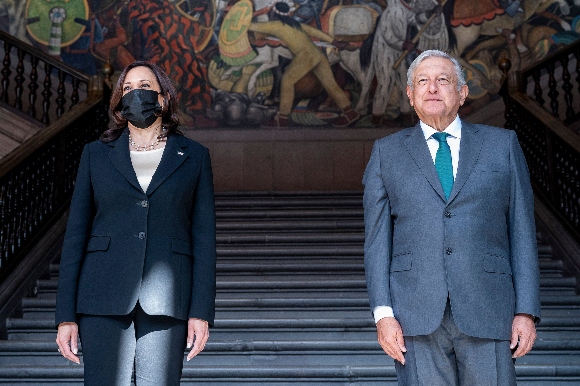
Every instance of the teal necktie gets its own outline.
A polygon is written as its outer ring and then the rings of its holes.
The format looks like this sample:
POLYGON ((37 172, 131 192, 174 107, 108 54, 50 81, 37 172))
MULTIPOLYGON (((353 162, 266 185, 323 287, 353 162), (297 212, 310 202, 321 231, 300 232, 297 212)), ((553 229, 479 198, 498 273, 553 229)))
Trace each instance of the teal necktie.
POLYGON ((452 161, 450 148, 447 142, 446 138, 449 134, 441 132, 439 132, 432 135, 440 144, 436 153, 435 162, 435 167, 445 195, 446 199, 448 199, 452 189, 454 181, 452 161))

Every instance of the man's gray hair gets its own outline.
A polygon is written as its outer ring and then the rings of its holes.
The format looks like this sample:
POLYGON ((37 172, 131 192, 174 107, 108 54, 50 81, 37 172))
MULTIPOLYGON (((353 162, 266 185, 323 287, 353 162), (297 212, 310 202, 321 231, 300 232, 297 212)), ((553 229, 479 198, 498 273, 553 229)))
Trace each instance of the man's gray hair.
POLYGON ((412 63, 409 68, 407 72, 407 86, 409 86, 412 90, 414 85, 413 86, 414 73, 416 69, 420 64, 424 60, 429 57, 439 57, 447 59, 451 61, 454 65, 455 71, 457 78, 457 90, 459 91, 462 86, 466 84, 466 83, 462 68, 457 59, 442 51, 438 50, 426 50, 419 55, 412 63))

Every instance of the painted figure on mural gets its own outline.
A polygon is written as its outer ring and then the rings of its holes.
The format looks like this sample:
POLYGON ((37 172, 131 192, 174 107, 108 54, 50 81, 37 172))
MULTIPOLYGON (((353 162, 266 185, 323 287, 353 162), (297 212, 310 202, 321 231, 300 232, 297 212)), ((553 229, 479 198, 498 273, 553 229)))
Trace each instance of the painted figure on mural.
POLYGON ((282 37, 251 30, 246 48, 255 53, 236 63, 226 63, 221 59, 218 34, 229 27, 223 25, 225 16, 240 0, 75 0, 52 2, 41 0, 0 0, 0 28, 48 53, 87 74, 98 74, 102 65, 109 60, 115 69, 122 68, 137 59, 149 59, 159 64, 175 81, 181 100, 182 120, 186 126, 211 127, 222 125, 258 125, 270 121, 273 110, 279 109, 276 127, 289 115, 290 123, 304 126, 341 125, 345 109, 351 105, 361 117, 354 122, 355 113, 345 119, 352 126, 399 125, 413 116, 404 94, 405 69, 414 56, 427 49, 450 50, 464 67, 471 92, 462 111, 468 112, 496 97, 502 78, 496 62, 506 56, 512 61, 512 70, 528 67, 559 47, 580 39, 580 0, 293 0, 283 0, 289 8, 287 18, 298 22, 299 29, 280 21, 280 11, 276 14, 271 0, 249 0, 253 9, 250 22, 262 30, 272 23, 280 23, 282 37), (288 47, 297 39, 306 37, 307 42, 300 50, 311 55, 312 63, 296 60, 297 49, 288 47), (298 82, 294 78, 309 67, 318 68, 318 76, 311 71, 298 82), (223 105, 237 112, 227 119, 220 119, 223 105), (61 26, 62 36, 51 36, 53 23, 61 26), (392 66, 407 50, 410 55, 398 66, 392 66))
POLYGON ((103 0, 77 0, 64 2, 57 7, 53 4, 38 0, 27 0, 18 18, 18 4, 6 0, 0 3, 9 20, 9 30, 17 32, 23 28, 12 19, 27 20, 23 25, 34 42, 49 53, 75 68, 93 76, 102 62, 110 60, 116 68, 124 67, 136 59, 148 59, 162 66, 176 82, 184 114, 195 116, 209 105, 210 91, 204 66, 197 60, 197 54, 207 46, 211 37, 215 20, 215 9, 212 1, 186 1, 177 3, 165 0, 137 1, 103 0), (54 23, 59 23, 62 36, 53 37, 51 33, 54 23), (55 48, 49 43, 57 41, 55 48), (120 22, 122 15, 126 20, 120 22))
POLYGON ((501 73, 497 67, 498 60, 503 57, 508 57, 512 63, 512 71, 527 67, 540 60, 557 48, 559 44, 568 44, 578 38, 578 0, 528 0, 520 2, 516 10, 513 2, 501 2, 497 0, 489 0, 481 2, 474 2, 470 0, 448 0, 449 17, 446 21, 450 32, 451 51, 458 59, 466 71, 470 89, 474 93, 469 99, 478 98, 477 101, 484 101, 489 94, 496 95, 501 83, 501 73))
POLYGON ((98 19, 92 15, 84 22, 86 26, 82 35, 72 44, 62 48, 60 53, 60 57, 63 62, 89 75, 97 75, 97 67, 93 51, 94 45, 104 42, 103 30, 98 19))
MULTIPOLYGON (((547 20, 556 20, 563 30, 570 30, 571 26, 555 13, 556 9, 562 15, 569 15, 571 6, 564 0, 528 0, 514 3, 508 2, 504 3, 497 0, 488 0, 481 2, 475 2, 471 0, 449 0, 453 13, 450 23, 456 42, 453 48, 454 55, 460 55, 482 35, 489 36, 501 35, 505 29, 517 33, 521 32, 521 27, 526 23, 531 22, 533 18, 543 17, 547 20), (519 4, 516 9, 514 4, 519 4)), ((522 52, 528 49, 519 36, 518 49, 522 52)), ((574 0, 575 3, 580 3, 574 0)))
POLYGON ((1 23, 1 29, 7 32, 11 35, 27 43, 31 43, 27 35, 24 14, 27 2, 20 0, 0 0, 0 20, 4 20, 1 23))
POLYGON ((278 96, 274 90, 273 74, 270 70, 281 70, 278 114, 271 120, 263 124, 264 127, 284 127, 296 124, 296 114, 291 115, 295 100, 304 97, 296 89, 303 88, 298 82, 309 85, 305 88, 315 89, 317 84, 326 91, 332 101, 343 112, 339 115, 334 114, 331 123, 336 126, 347 126, 357 119, 358 115, 350 106, 350 100, 343 90, 338 86, 328 60, 317 45, 327 47, 346 46, 346 43, 338 43, 328 34, 308 24, 302 24, 291 17, 294 4, 285 2, 258 5, 259 9, 254 13, 251 1, 240 1, 229 11, 224 20, 220 34, 220 64, 212 64, 210 72, 210 79, 215 86, 223 90, 238 93, 245 93, 254 98, 262 92, 273 100, 278 96), (282 68, 279 56, 288 59, 289 64, 282 68), (250 38, 247 31, 255 33, 250 38), (312 42, 312 38, 319 40, 316 44, 312 42))
POLYGON ((131 24, 129 22, 128 13, 126 9, 122 7, 122 3, 117 4, 116 0, 109 0, 105 1, 93 0, 91 3, 91 9, 96 15, 103 29, 104 40, 100 43, 95 44, 93 48, 93 53, 102 63, 109 61, 115 70, 124 68, 136 60, 135 56, 130 51, 131 24))
POLYGON ((280 39, 294 56, 291 62, 283 73, 281 81, 281 91, 279 111, 273 122, 268 123, 264 126, 282 127, 291 125, 290 116, 294 99, 294 86, 299 80, 312 71, 320 83, 342 111, 342 115, 331 123, 336 126, 346 126, 358 119, 359 115, 351 108, 349 99, 336 82, 328 61, 319 48, 314 45, 309 38, 314 37, 324 42, 339 46, 339 42, 334 41, 332 37, 313 27, 300 23, 289 17, 290 7, 284 2, 279 2, 274 4, 270 12, 270 17, 272 21, 260 23, 252 23, 249 28, 250 31, 257 32, 280 39))
POLYGON ((384 123, 383 117, 392 94, 396 93, 396 99, 399 103, 400 112, 407 116, 411 115, 412 109, 404 95, 406 82, 406 66, 403 62, 394 68, 396 63, 404 52, 413 52, 417 47, 410 35, 410 30, 414 27, 419 30, 429 19, 432 14, 437 13, 430 24, 438 29, 434 31, 433 35, 441 37, 434 43, 439 47, 420 47, 424 49, 431 48, 447 49, 448 40, 445 31, 445 26, 439 4, 436 0, 414 0, 405 2, 401 0, 389 0, 387 8, 382 14, 376 30, 373 46, 372 63, 377 81, 377 88, 374 95, 372 112, 373 116, 373 123, 380 124, 384 123))

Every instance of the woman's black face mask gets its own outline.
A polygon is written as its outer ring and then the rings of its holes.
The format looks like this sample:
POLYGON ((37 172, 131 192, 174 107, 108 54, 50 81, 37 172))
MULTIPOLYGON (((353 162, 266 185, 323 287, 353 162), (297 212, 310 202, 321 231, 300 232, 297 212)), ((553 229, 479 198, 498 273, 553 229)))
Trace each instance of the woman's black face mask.
POLYGON ((121 116, 129 121, 135 127, 143 129, 149 127, 154 123, 162 109, 158 101, 158 92, 152 90, 136 89, 124 95, 121 100, 122 104, 121 116))

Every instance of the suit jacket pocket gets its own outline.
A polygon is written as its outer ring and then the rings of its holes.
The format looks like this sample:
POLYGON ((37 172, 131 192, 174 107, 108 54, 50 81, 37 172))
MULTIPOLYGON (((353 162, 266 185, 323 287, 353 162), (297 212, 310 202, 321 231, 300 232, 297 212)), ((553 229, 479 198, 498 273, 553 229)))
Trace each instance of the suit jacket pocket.
POLYGON ((191 243, 189 241, 181 239, 172 239, 172 248, 173 252, 190 256, 193 256, 192 247, 191 243))
POLYGON ((512 273, 511 267, 509 261, 504 256, 490 254, 486 254, 484 258, 484 269, 486 272, 507 274, 511 275, 512 273))
POLYGON ((87 244, 86 252, 102 251, 106 251, 108 249, 110 242, 110 236, 91 236, 87 244))
POLYGON ((409 271, 412 267, 412 252, 403 252, 405 253, 400 253, 393 255, 391 262, 390 268, 390 272, 409 271))

